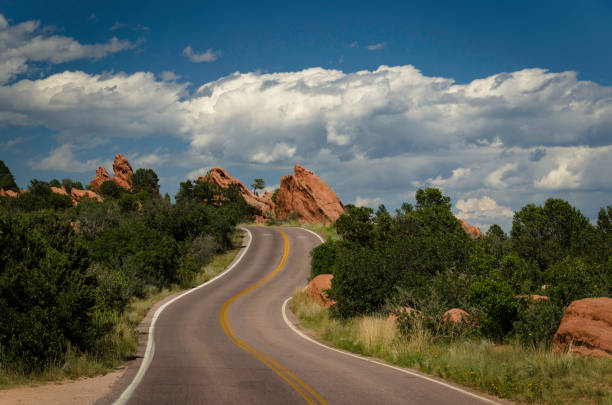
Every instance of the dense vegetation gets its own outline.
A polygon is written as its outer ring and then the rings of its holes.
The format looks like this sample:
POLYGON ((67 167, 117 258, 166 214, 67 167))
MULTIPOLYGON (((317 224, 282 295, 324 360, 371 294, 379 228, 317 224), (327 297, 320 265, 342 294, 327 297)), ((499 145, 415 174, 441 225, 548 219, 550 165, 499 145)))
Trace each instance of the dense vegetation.
POLYGON ((458 335, 457 330, 450 331, 441 320, 445 310, 458 307, 470 312, 475 322, 460 330, 459 335, 482 336, 500 342, 513 338, 529 345, 550 344, 565 308, 571 301, 587 297, 611 296, 612 287, 612 207, 601 208, 596 227, 579 211, 563 200, 549 198, 543 206, 527 205, 515 214, 510 235, 505 234, 499 226, 493 225, 483 237, 473 240, 463 230, 460 223, 452 213, 450 199, 433 187, 416 192, 416 205, 405 204, 392 215, 382 205, 375 213, 371 208, 347 206, 347 214, 341 216, 334 225, 341 240, 326 242, 313 250, 311 276, 332 272, 334 276, 329 294, 337 303, 332 308, 334 316, 345 319, 364 314, 395 312, 406 306, 419 310, 420 316, 400 314, 400 327, 408 335, 417 322, 442 339, 458 335), (534 302, 529 297, 534 294, 545 295, 549 300, 534 302))
MULTIPOLYGON (((102 183, 101 192, 105 199, 102 204, 92 199, 83 199, 74 207, 70 197, 51 192, 50 186, 83 188, 79 183, 68 180, 46 182, 32 179, 27 191, 15 198, 0 198, 0 338, 0 369, 18 373, 35 374, 54 364, 62 364, 68 353, 85 353, 102 359, 112 352, 116 356, 126 355, 117 339, 117 321, 133 297, 144 297, 171 285, 189 286, 198 273, 216 254, 231 248, 236 224, 250 216, 250 210, 236 188, 221 189, 208 183, 181 182, 176 205, 159 195, 158 177, 152 169, 139 169, 132 178, 133 191, 127 191, 110 182, 102 183)), ((3 182, 9 185, 13 175, 2 173, 3 182)))

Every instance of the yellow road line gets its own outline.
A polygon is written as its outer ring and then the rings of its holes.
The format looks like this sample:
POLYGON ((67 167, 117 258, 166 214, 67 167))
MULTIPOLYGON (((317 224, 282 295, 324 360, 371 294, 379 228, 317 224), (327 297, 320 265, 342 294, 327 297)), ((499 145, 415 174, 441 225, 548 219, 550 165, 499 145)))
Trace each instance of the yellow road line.
POLYGON ((235 344, 259 360, 274 371, 302 396, 309 404, 316 404, 329 405, 322 397, 303 381, 290 371, 267 355, 260 352, 239 338, 232 329, 228 319, 228 311, 230 307, 237 299, 265 283, 279 273, 286 263, 289 253, 290 247, 288 239, 285 233, 281 230, 277 230, 283 238, 284 242, 284 248, 283 255, 279 264, 274 270, 265 277, 249 287, 235 295, 224 303, 219 313, 219 320, 224 332, 230 339, 235 344))

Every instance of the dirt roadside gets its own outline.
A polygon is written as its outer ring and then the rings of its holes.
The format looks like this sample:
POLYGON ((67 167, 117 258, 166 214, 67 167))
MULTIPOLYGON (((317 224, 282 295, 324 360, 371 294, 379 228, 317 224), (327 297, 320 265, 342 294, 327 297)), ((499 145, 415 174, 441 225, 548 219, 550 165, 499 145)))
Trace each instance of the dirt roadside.
POLYGON ((47 383, 33 387, 18 387, 0 391, 0 403, 4 405, 52 404, 59 405, 85 404, 89 405, 93 404, 100 398, 104 396, 110 391, 112 386, 122 377, 126 370, 124 369, 112 372, 105 375, 92 378, 86 378, 75 380, 69 380, 47 383))

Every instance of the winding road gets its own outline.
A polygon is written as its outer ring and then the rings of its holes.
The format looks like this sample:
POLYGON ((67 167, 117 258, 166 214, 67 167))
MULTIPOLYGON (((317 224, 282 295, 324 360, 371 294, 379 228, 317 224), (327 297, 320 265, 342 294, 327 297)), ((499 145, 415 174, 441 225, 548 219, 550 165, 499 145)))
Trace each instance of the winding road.
POLYGON ((304 286, 309 273, 309 251, 321 242, 315 234, 299 228, 277 228, 248 226, 245 246, 231 269, 217 279, 174 300, 156 313, 153 332, 154 340, 149 336, 148 354, 127 372, 112 394, 99 403, 131 404, 356 404, 467 404, 494 403, 491 398, 425 376, 376 363, 329 348, 307 339, 290 326, 291 316, 283 313, 283 302, 294 293, 295 287, 304 286))

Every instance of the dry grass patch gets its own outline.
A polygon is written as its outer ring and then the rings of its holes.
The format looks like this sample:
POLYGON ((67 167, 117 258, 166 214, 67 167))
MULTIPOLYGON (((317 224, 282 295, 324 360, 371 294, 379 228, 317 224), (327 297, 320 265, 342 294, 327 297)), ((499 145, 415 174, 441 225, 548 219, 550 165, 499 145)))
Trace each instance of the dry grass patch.
POLYGON ((367 316, 344 320, 329 317, 329 310, 311 299, 301 290, 296 290, 290 305, 291 310, 297 315, 304 327, 311 329, 320 337, 335 346, 361 354, 378 357, 390 363, 419 370, 501 397, 524 403, 553 404, 612 404, 612 359, 582 358, 567 354, 553 354, 549 348, 543 347, 524 348, 517 343, 506 345, 503 350, 497 350, 495 345, 487 340, 458 339, 454 341, 435 339, 428 330, 417 324, 408 337, 399 334, 393 322, 379 316, 367 316))

